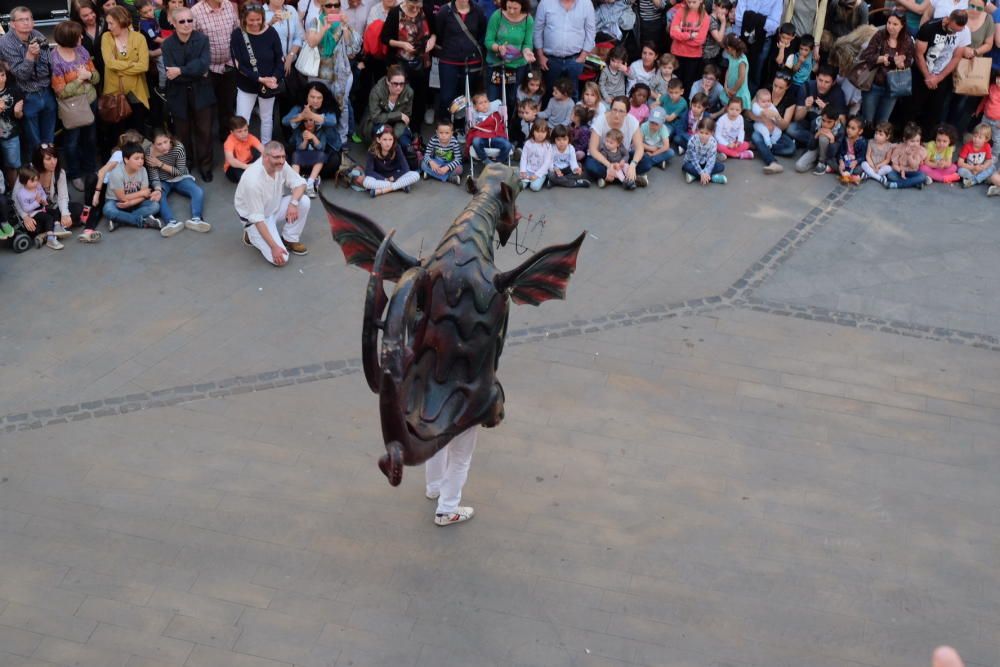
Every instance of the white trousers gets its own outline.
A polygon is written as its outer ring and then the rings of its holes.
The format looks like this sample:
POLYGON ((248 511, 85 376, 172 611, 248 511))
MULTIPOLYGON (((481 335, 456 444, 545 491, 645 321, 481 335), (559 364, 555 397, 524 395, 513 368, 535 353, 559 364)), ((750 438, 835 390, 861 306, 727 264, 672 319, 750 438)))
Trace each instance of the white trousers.
POLYGON ((236 114, 249 122, 255 104, 259 102, 259 112, 261 123, 261 143, 265 145, 272 140, 273 120, 273 113, 276 97, 264 98, 260 97, 256 94, 237 90, 236 109, 236 114))
MULTIPOLYGON (((272 238, 280 243, 281 241, 298 242, 305 226, 310 207, 310 199, 304 195, 298 200, 299 216, 293 224, 285 222, 279 235, 277 221, 284 221, 291 199, 291 195, 285 195, 282 199, 276 214, 265 221, 272 238)), ((259 250, 266 260, 274 265, 274 261, 271 248, 257 229, 256 225, 251 225, 246 228, 251 244, 259 250)))
POLYGON ((439 493, 436 514, 450 514, 455 512, 461 501, 463 488, 467 480, 472 457, 477 442, 478 426, 474 426, 461 433, 425 463, 426 490, 428 494, 439 493))

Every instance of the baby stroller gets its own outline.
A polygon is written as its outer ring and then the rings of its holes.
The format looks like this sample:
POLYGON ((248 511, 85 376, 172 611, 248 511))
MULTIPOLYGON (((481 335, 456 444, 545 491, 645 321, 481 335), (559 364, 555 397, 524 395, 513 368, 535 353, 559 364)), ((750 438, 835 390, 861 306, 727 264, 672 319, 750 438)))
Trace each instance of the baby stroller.
MULTIPOLYGON (((453 113, 464 111, 464 120, 466 131, 470 131, 474 126, 473 114, 475 110, 472 101, 472 95, 469 76, 467 71, 465 79, 465 96, 464 105, 460 103, 461 98, 457 99, 453 105, 453 113)), ((507 85, 501 85, 501 104, 498 110, 507 130, 504 137, 509 140, 510 133, 509 128, 510 123, 507 102, 507 85)), ((475 151, 470 146, 469 155, 469 176, 475 179, 476 171, 476 163, 481 162, 476 155, 475 151)), ((496 161, 500 153, 500 149, 488 147, 483 150, 490 160, 496 161)), ((511 166, 511 152, 507 157, 507 165, 511 166)))
POLYGON ((19 254, 24 252, 33 246, 32 238, 24 226, 19 216, 15 214, 7 198, 4 194, 0 194, 0 222, 6 221, 10 223, 14 230, 14 235, 7 239, 10 244, 13 251, 19 254))

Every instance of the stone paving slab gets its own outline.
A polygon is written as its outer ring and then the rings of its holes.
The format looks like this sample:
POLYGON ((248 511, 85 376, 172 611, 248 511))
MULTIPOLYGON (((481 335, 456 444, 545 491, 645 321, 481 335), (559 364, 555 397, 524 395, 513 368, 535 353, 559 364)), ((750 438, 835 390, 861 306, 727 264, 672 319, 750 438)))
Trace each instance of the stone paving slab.
POLYGON ((954 643, 972 667, 993 666, 1000 658, 1000 582, 996 420, 982 392, 1000 388, 1000 357, 993 352, 739 309, 726 310, 510 347, 500 370, 509 399, 505 424, 482 433, 466 495, 478 517, 458 528, 434 528, 419 469, 407 469, 401 489, 389 488, 374 464, 379 454, 375 401, 357 374, 0 435, 0 665, 123 666, 574 665, 865 665, 924 665, 936 643, 954 643))

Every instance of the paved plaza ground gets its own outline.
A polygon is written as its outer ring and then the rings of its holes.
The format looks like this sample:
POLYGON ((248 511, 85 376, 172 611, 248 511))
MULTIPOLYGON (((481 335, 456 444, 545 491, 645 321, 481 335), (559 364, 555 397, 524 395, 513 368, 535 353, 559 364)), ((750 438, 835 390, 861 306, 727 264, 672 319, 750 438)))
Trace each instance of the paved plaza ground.
MULTIPOLYGON (((381 452, 376 397, 367 390, 358 361, 365 272, 345 266, 316 201, 304 239, 312 252, 277 270, 240 243, 230 183, 212 183, 207 216, 215 230, 163 239, 149 230, 121 229, 98 244, 0 258, 0 667, 517 667, 926 667, 934 645, 952 643, 972 667, 1000 665, 1000 296, 1000 218, 985 194, 942 187, 890 194, 872 184, 849 190, 811 174, 764 178, 757 164, 730 164, 728 186, 685 186, 675 165, 644 190, 557 190, 522 194, 520 244, 497 253, 503 269, 523 261, 520 253, 589 232, 566 301, 515 307, 499 374, 508 395, 503 426, 482 432, 465 496, 477 517, 460 527, 436 528, 419 468, 407 469, 401 488, 390 488, 374 464, 381 452)), ((426 255, 469 197, 455 186, 420 183, 411 194, 378 198, 326 187, 326 193, 393 228, 405 250, 426 255)))

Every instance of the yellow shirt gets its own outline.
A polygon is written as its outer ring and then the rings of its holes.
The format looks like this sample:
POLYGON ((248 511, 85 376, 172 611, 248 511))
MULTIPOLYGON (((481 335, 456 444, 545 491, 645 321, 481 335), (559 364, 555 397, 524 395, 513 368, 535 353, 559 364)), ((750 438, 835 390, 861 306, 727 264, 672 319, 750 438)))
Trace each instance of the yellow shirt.
POLYGON ((149 68, 150 61, 145 39, 141 34, 130 29, 128 34, 127 47, 125 55, 120 54, 113 35, 106 31, 101 38, 101 49, 104 61, 104 94, 114 94, 120 91, 126 94, 131 93, 145 106, 149 108, 149 94, 145 75, 149 68))

